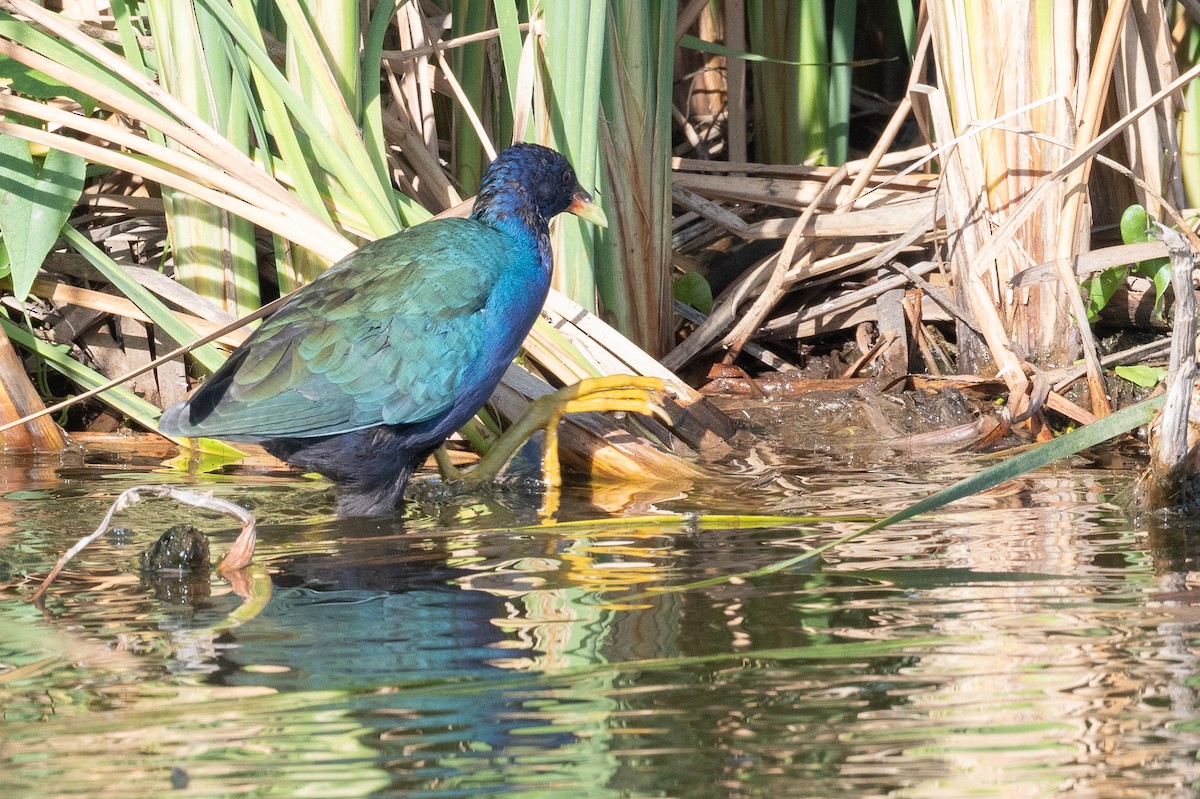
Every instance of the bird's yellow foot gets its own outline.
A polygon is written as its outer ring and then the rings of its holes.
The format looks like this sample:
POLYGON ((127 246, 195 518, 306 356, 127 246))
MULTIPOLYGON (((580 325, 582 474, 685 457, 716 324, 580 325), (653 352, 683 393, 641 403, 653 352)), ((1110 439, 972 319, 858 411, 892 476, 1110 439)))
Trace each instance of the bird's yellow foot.
POLYGON ((523 416, 497 439, 482 460, 469 471, 464 473, 451 466, 446 455, 439 450, 438 463, 447 479, 460 479, 468 485, 480 485, 494 480, 513 454, 538 430, 545 430, 543 446, 543 479, 549 492, 556 490, 562 484, 558 447, 558 424, 565 414, 587 412, 627 412, 656 416, 669 424, 669 418, 654 396, 664 391, 664 383, 660 378, 617 375, 598 378, 587 378, 534 400, 523 416))

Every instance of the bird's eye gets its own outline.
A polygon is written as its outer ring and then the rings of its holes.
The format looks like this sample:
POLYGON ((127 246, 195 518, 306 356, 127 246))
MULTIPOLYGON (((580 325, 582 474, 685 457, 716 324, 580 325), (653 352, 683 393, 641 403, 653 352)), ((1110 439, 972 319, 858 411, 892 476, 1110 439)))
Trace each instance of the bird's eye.
POLYGON ((569 186, 574 186, 575 178, 572 172, 569 170, 563 173, 563 181, 564 185, 569 186))

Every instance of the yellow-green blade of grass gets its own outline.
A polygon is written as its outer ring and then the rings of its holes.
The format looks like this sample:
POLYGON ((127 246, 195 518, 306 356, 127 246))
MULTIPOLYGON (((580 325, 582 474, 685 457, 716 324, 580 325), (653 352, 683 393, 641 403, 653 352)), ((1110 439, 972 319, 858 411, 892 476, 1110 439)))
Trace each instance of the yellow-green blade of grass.
MULTIPOLYGON (((351 120, 354 124, 330 124, 329 135, 343 151, 351 153, 365 149, 359 137, 360 113, 358 40, 359 36, 357 4, 349 2, 295 2, 291 0, 278 0, 274 3, 283 26, 285 49, 284 74, 315 114, 321 118, 333 120, 351 120)), ((328 266, 312 253, 286 246, 276 248, 277 271, 289 286, 310 282, 328 266)), ((342 202, 337 201, 338 181, 329 179, 315 169, 312 178, 320 185, 322 197, 329 207, 335 209, 339 224, 344 230, 371 230, 371 225, 356 225, 349 217, 358 215, 359 203, 345 196, 342 202)), ((375 185, 386 186, 386 180, 376 175, 375 185)), ((293 171, 298 165, 293 161, 289 166, 293 171)), ((377 166, 376 159, 371 159, 372 168, 377 166)))
MULTIPOLYGON (((387 146, 383 130, 381 84, 379 80, 363 80, 358 81, 359 103, 361 110, 361 129, 368 156, 372 159, 377 181, 390 186, 390 174, 386 156, 387 146)), ((397 0, 384 0, 377 5, 372 15, 364 40, 362 58, 362 75, 375 74, 370 70, 377 70, 382 61, 382 52, 392 19, 398 7, 397 0)), ((406 219, 406 224, 413 224, 406 219)))
POLYGON ((897 0, 896 4, 900 23, 900 30, 910 61, 915 56, 916 48, 916 39, 917 17, 916 10, 911 0, 897 0))
MULTIPOLYGON (((477 186, 486 166, 483 146, 462 106, 457 104, 454 108, 455 117, 453 133, 455 174, 461 186, 477 186)), ((495 108, 488 95, 490 86, 487 77, 487 58, 483 42, 456 48, 452 54, 452 65, 465 96, 475 109, 495 108)), ((455 0, 452 16, 452 36, 457 37, 486 30, 489 23, 489 5, 472 0, 455 0)))
MULTIPOLYGON (((294 75, 301 80, 300 87, 318 118, 327 120, 323 129, 346 153, 355 169, 353 173, 336 175, 344 190, 353 197, 363 190, 373 203, 378 202, 385 213, 383 228, 364 211, 376 238, 395 232, 402 225, 424 220, 423 209, 411 199, 393 189, 387 172, 377 173, 373 168, 382 161, 383 153, 367 153, 367 141, 360 133, 363 121, 360 108, 361 83, 368 81, 378 84, 380 80, 380 61, 360 60, 359 4, 348 0, 321 3, 310 0, 275 0, 281 15, 288 27, 289 59, 304 63, 304 68, 294 75)), ((367 200, 355 198, 360 205, 367 200)))
POLYGON ((605 153, 603 174, 610 226, 596 235, 596 286, 605 313, 621 333, 655 356, 667 351, 673 331, 669 279, 670 273, 671 109, 674 71, 677 10, 676 0, 656 0, 646 3, 614 7, 609 19, 608 47, 603 66, 602 96, 604 125, 601 131, 605 153))
POLYGON ((359 3, 353 2, 314 2, 310 0, 275 0, 289 28, 289 45, 295 58, 289 58, 289 68, 295 70, 293 76, 317 114, 332 110, 324 103, 332 103, 338 107, 336 113, 348 115, 353 120, 360 121, 360 53, 359 3))
MULTIPOLYGON (((266 171, 291 189, 306 207, 332 228, 334 224, 331 208, 339 208, 339 217, 344 217, 346 206, 339 206, 328 199, 328 188, 322 175, 307 166, 318 161, 307 140, 298 136, 286 105, 276 93, 259 89, 266 81, 246 52, 250 49, 266 52, 265 43, 257 25, 256 10, 249 0, 234 0, 232 8, 245 25, 249 38, 235 43, 230 35, 231 62, 235 84, 247 106, 249 123, 259 143, 274 143, 276 152, 263 145, 256 149, 255 155, 266 171)), ((328 261, 311 251, 297 246, 275 233, 276 273, 281 293, 287 293, 315 279, 328 265, 328 261)))
MULTIPOLYGON (((284 167, 294 175, 318 168, 339 182, 356 204, 358 212, 369 225, 374 238, 395 233, 401 226, 390 188, 368 178, 375 170, 356 134, 358 124, 346 113, 331 113, 325 118, 318 116, 302 95, 275 66, 261 43, 261 35, 244 24, 225 3, 215 0, 200 0, 221 23, 246 54, 255 69, 256 86, 260 95, 274 94, 292 120, 274 119, 269 131, 284 133, 293 124, 299 126, 316 161, 315 165, 308 163, 311 159, 289 160, 284 167), (343 148, 341 142, 357 141, 359 145, 343 148)), ((346 105, 328 98, 330 105, 346 105)))
MULTIPOLYGON (((197 185, 191 169, 178 169, 179 159, 163 159, 163 163, 174 163, 181 181, 168 180, 153 162, 143 169, 123 150, 92 145, 93 138, 114 140, 134 137, 113 126, 114 134, 96 133, 78 141, 41 129, 37 130, 16 124, 17 115, 9 115, 4 122, 5 131, 26 139, 77 154, 175 188, 187 190, 273 230, 278 221, 300 209, 302 204, 261 170, 247 169, 243 154, 123 58, 65 24, 74 36, 83 37, 83 42, 71 41, 69 47, 25 25, 16 23, 0 14, 0 38, 7 37, 17 45, 10 49, 14 59, 38 70, 44 66, 51 76, 150 128, 155 128, 190 148, 194 153, 211 162, 201 171, 210 175, 219 163, 226 171, 224 180, 212 181, 206 177, 197 185), (226 204, 205 185, 225 185, 230 181, 242 182, 245 192, 234 191, 226 204), (103 55, 100 68, 95 66, 99 57, 88 48, 98 48, 103 55), (72 51, 71 47, 87 51, 88 59, 72 51), (60 61, 47 59, 46 52, 62 57, 60 61), (22 38, 33 50, 18 43, 22 38)), ((334 233, 332 225, 315 230, 306 208, 304 228, 291 234, 322 253, 344 254, 344 237, 334 233)), ((59 24, 58 16, 22 1, 20 6, 47 15, 47 24, 59 24)), ((288 222, 282 222, 284 230, 293 227, 288 222)), ((157 139, 152 131, 146 141, 157 139)), ((73 116, 64 110, 58 115, 73 116)))
POLYGON ((507 103, 506 113, 502 114, 498 125, 494 123, 494 127, 498 132, 495 139, 498 147, 521 137, 523 130, 514 134, 513 125, 517 115, 517 106, 519 93, 517 83, 519 77, 523 46, 520 28, 521 19, 515 0, 494 0, 493 5, 496 25, 499 32, 501 58, 504 70, 503 86, 505 90, 507 103))
MULTIPOLYGON (((599 159, 598 132, 601 84, 607 35, 606 27, 608 10, 606 0, 582 0, 578 2, 545 4, 542 8, 545 33, 541 40, 546 67, 536 122, 539 138, 565 154, 571 162, 582 186, 590 190, 596 187, 599 159)), ((588 310, 596 310, 595 273, 595 228, 572 216, 557 220, 555 230, 555 269, 554 286, 588 310)))
MULTIPOLYGON (((230 35, 241 55, 242 59, 230 60, 244 95, 258 98, 257 112, 253 115, 256 128, 260 133, 260 142, 273 141, 283 162, 289 164, 305 163, 316 158, 310 151, 301 145, 282 99, 275 92, 255 90, 265 81, 258 73, 258 61, 249 57, 250 51, 266 53, 266 47, 260 30, 256 25, 255 9, 250 0, 233 0, 232 8, 243 25, 244 37, 238 39, 230 35)), ((300 169, 289 175, 289 185, 308 209, 332 226, 333 221, 310 170, 300 169)), ((260 145, 260 152, 264 154, 264 163, 271 167, 270 151, 260 145)))
POLYGON ((791 66, 771 61, 750 61, 755 90, 756 143, 759 159, 765 163, 796 164, 813 160, 825 152, 829 90, 829 75, 827 41, 825 26, 825 0, 799 0, 783 3, 772 0, 748 0, 746 8, 751 51, 771 58, 799 65, 791 66))
MULTIPOLYGON (((249 148, 249 124, 244 103, 234 101, 232 68, 221 30, 213 18, 199 6, 167 0, 148 0, 149 20, 159 64, 159 79, 168 91, 245 154, 249 148)), ((166 189, 163 194, 177 281, 238 317, 250 312, 261 305, 253 224, 188 194, 166 189)), ((179 149, 176 143, 168 141, 168 146, 179 149)))
MULTIPOLYGON (((1184 90, 1186 103, 1180 119, 1180 168, 1188 203, 1192 208, 1200 206, 1200 81, 1191 81, 1184 90)), ((1183 46, 1185 64, 1180 65, 1182 69, 1200 61, 1200 26, 1194 23, 1188 27, 1183 46)))
POLYGON ((161 113, 167 113, 158 103, 143 92, 114 76, 109 69, 97 62, 91 57, 56 38, 48 35, 25 21, 16 19, 6 12, 0 10, 0 38, 9 40, 21 45, 74 71, 103 81, 113 89, 128 97, 152 106, 161 113))
POLYGON ((829 69, 828 100, 827 163, 839 166, 847 160, 849 149, 849 129, 851 106, 852 63, 854 56, 856 15, 858 4, 857 0, 835 0, 832 18, 832 28, 829 40, 829 55, 832 63, 829 69))

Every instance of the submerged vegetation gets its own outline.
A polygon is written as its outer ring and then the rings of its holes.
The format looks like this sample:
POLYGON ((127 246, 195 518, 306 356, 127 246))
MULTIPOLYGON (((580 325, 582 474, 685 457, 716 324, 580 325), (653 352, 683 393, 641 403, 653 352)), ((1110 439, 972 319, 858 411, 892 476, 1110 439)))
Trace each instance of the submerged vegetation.
MULTIPOLYGON (((39 402, 119 383, 56 417, 69 431, 104 430, 130 422, 146 428, 246 335, 235 321, 301 285, 359 244, 440 214, 462 214, 487 162, 511 140, 537 140, 563 151, 602 199, 612 226, 601 232, 567 219, 557 225, 555 293, 526 347, 525 376, 512 371, 490 412, 462 433, 479 449, 534 396, 583 377, 626 372, 663 377, 677 396, 674 436, 651 423, 619 437, 612 422, 563 438, 571 457, 623 476, 670 462, 648 439, 694 449, 733 430, 693 387, 714 369, 711 390, 773 394, 860 386, 865 377, 917 392, 965 390, 1008 407, 969 444, 983 446, 1013 429, 1041 442, 1068 426, 1093 422, 1158 380, 1155 364, 1165 360, 1171 296, 1163 246, 1143 233, 1151 218, 1176 226, 1194 242, 1183 208, 1199 190, 1185 148, 1197 123, 1182 101, 1193 85, 1198 22, 1191 4, 1114 2, 1101 9, 1072 4, 725 0, 718 2, 305 2, 301 0, 110 0, 45 8, 27 0, 0 1, 1 223, 7 279, 0 357, 14 344, 24 353, 28 386, 5 380, 4 423, 38 410, 39 402), (155 358, 196 342, 187 362, 155 358)), ((62 440, 45 420, 6 432, 10 446, 52 450, 62 440)))

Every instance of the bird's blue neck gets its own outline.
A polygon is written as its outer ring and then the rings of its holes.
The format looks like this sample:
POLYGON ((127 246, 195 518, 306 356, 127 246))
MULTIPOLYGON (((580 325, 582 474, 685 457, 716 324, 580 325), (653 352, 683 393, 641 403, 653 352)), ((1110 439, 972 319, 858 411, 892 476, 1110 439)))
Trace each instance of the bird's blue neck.
POLYGON ((470 217, 497 230, 520 246, 530 246, 537 252, 540 265, 548 274, 552 266, 552 259, 548 225, 545 219, 519 198, 506 194, 487 195, 482 192, 470 217))

